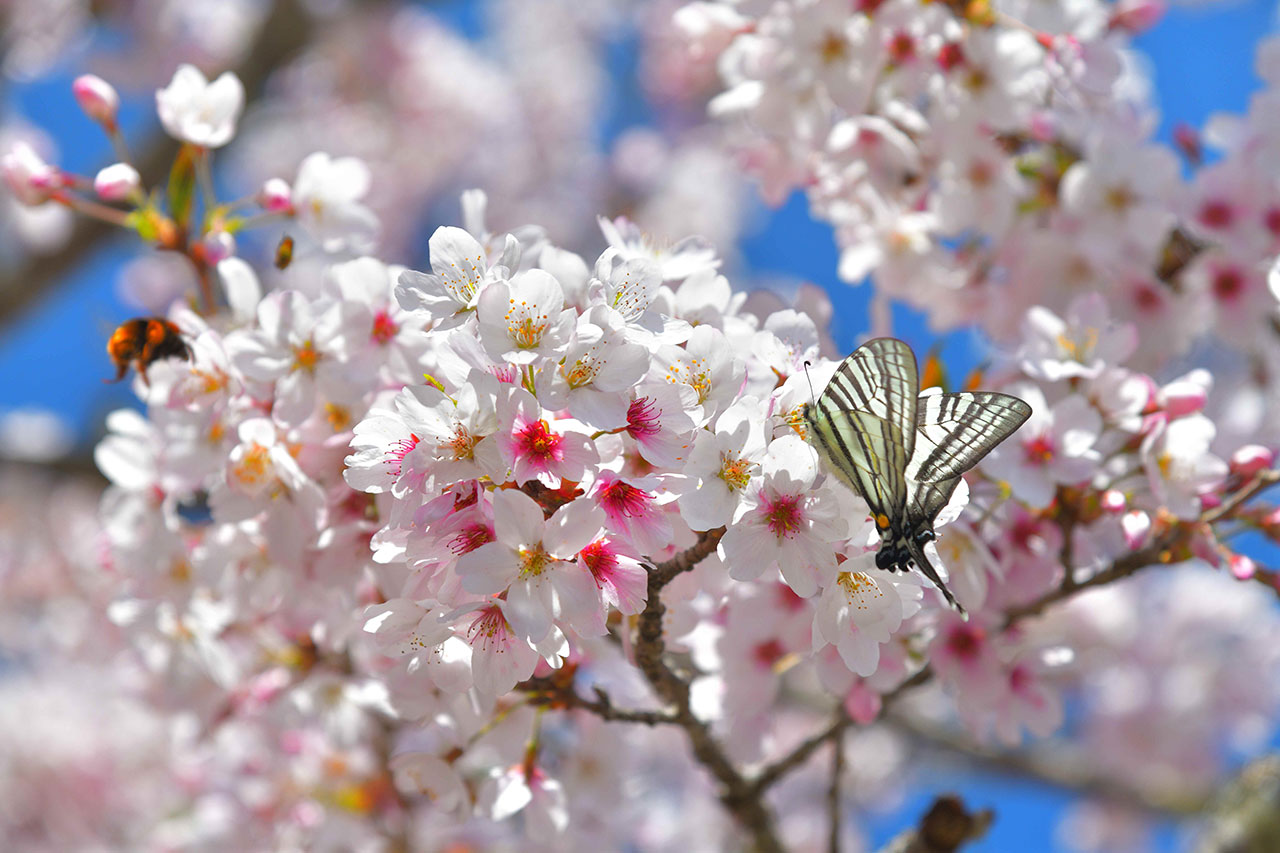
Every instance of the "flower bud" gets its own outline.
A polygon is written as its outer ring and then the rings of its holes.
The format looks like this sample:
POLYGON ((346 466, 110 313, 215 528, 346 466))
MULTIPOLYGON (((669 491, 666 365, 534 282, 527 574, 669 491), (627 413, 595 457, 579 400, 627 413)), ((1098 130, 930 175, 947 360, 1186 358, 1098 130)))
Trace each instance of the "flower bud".
POLYGON ((1172 381, 1161 388, 1157 395, 1157 401, 1171 420, 1201 411, 1206 403, 1208 391, 1206 383, 1197 380, 1193 375, 1201 371, 1194 371, 1185 377, 1172 381))
POLYGON ((271 212, 288 212, 292 209, 291 188, 287 182, 279 178, 271 178, 264 182, 259 195, 259 202, 264 209, 271 212))
POLYGON ((870 689, 863 681, 859 680, 851 688, 845 698, 844 703, 845 709, 852 719, 863 725, 871 724, 878 717, 882 707, 882 699, 879 693, 870 689))
POLYGON ((1199 499, 1202 510, 1210 510, 1220 506, 1222 502, 1221 497, 1218 493, 1210 491, 1199 494, 1199 499))
POLYGON ((1126 544, 1132 551, 1141 547, 1147 540, 1151 527, 1150 517, 1143 511, 1133 510, 1126 513, 1121 520, 1121 524, 1126 544))
POLYGON ((107 201, 122 201, 131 199, 139 192, 141 185, 140 175, 132 165, 124 163, 116 163, 99 171, 94 180, 94 188, 99 197, 107 201))
POLYGON ((1105 512, 1112 514, 1124 511, 1127 506, 1127 500, 1124 494, 1118 490, 1114 489, 1109 489, 1101 495, 1100 502, 1101 509, 1105 512))
POLYGON ((0 160, 0 170, 6 183, 19 201, 26 205, 38 205, 48 200, 52 192, 62 186, 61 174, 57 168, 46 163, 30 144, 19 140, 0 160))
POLYGON ((1162 18, 1166 10, 1166 4, 1160 0, 1121 0, 1113 8, 1108 27, 1112 30, 1121 30, 1134 36, 1150 29, 1162 18))
POLYGON ((234 237, 228 232, 221 230, 211 232, 205 236, 201 243, 205 256, 206 261, 210 264, 215 265, 227 258, 236 254, 236 243, 234 237))
POLYGON ((92 119, 109 128, 114 128, 119 105, 119 96, 112 85, 96 75, 86 74, 78 77, 72 84, 72 92, 82 110, 92 119))
POLYGON ((1272 451, 1262 445, 1245 445, 1234 452, 1230 459, 1230 469, 1232 473, 1245 477, 1249 477, 1272 466, 1275 457, 1272 451))
POLYGON ((1252 578, 1256 574, 1257 567, 1254 561, 1245 555, 1237 554, 1232 554, 1228 560, 1228 566, 1233 576, 1240 580, 1247 580, 1252 578))

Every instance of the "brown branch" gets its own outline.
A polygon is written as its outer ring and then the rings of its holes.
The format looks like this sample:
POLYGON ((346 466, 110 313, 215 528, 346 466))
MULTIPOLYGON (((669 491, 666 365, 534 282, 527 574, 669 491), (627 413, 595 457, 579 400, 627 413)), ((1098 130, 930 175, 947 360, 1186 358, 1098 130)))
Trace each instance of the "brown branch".
POLYGON ((926 743, 1008 773, 1050 783, 1056 786, 1092 796, 1105 798, 1138 810, 1183 816, 1199 813, 1208 801, 1209 793, 1174 784, 1158 788, 1142 789, 1124 783, 1099 771, 1085 756, 1071 749, 1045 746, 1013 751, 994 749, 973 740, 960 731, 907 714, 891 714, 884 718, 889 725, 926 743))
MULTIPOLYGON (((77 215, 65 249, 54 254, 28 257, 0 279, 0 327, 16 320, 113 235, 125 233, 120 229, 100 220, 77 215)), ((313 33, 312 21, 299 0, 276 0, 258 31, 257 38, 245 51, 242 60, 233 70, 244 85, 247 102, 260 96, 270 75, 307 44, 313 33)), ((163 185, 178 149, 178 143, 160 131, 148 141, 134 163, 147 187, 163 185)))
POLYGON ((651 726, 677 723, 676 715, 662 711, 615 708, 607 693, 599 687, 593 688, 597 698, 593 700, 582 697, 574 691, 571 677, 567 682, 558 673, 550 676, 532 677, 517 685, 515 689, 529 693, 530 705, 561 709, 582 710, 593 714, 607 721, 638 723, 651 726))
POLYGON ((712 734, 709 726, 694 715, 690 706, 689 681, 677 673, 665 660, 665 643, 662 624, 665 611, 660 592, 672 579, 691 568, 715 550, 724 528, 702 533, 694 547, 676 557, 650 568, 648 575, 647 604, 639 617, 635 653, 636 663, 659 697, 671 707, 676 723, 685 731, 695 757, 719 782, 719 798, 726 809, 751 837, 753 848, 761 853, 772 853, 783 849, 762 795, 734 766, 712 734))
MULTIPOLYGON (((805 740, 785 756, 762 769, 753 780, 752 785, 758 791, 766 790, 781 778, 807 761, 809 757, 828 741, 836 737, 853 723, 841 707, 836 710, 836 718, 827 728, 805 740)), ((886 710, 905 693, 931 680, 933 676, 931 668, 927 665, 892 690, 882 695, 881 710, 886 710)))
POLYGON ((880 853, 952 853, 968 842, 981 839, 995 818, 993 812, 987 809, 974 813, 968 811, 960 797, 953 795, 942 795, 937 798, 921 820, 920 826, 902 833, 882 848, 880 853))

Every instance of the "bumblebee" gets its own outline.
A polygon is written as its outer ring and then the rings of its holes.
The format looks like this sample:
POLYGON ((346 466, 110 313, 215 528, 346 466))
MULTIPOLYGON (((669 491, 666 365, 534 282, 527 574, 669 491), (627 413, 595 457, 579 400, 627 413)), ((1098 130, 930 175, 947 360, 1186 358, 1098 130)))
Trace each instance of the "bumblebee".
POLYGON ((117 382, 123 379, 130 365, 134 365, 139 374, 148 385, 147 368, 158 360, 173 357, 178 357, 189 360, 192 356, 191 349, 176 325, 160 317, 143 317, 129 320, 120 325, 112 334, 107 344, 107 352, 117 369, 116 378, 104 381, 117 382))

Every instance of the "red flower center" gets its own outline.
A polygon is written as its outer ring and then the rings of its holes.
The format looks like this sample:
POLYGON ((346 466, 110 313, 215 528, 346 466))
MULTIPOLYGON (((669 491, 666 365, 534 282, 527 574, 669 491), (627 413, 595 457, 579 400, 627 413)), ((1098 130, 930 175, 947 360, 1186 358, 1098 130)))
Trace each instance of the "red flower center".
POLYGON ((381 345, 385 345, 389 342, 398 334, 400 327, 385 310, 378 312, 375 316, 371 333, 371 338, 381 345))

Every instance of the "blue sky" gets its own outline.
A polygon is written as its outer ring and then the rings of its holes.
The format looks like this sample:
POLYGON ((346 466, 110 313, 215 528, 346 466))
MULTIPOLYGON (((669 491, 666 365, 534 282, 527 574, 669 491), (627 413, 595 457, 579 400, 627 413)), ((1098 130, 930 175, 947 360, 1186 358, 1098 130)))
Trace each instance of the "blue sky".
MULTIPOLYGON (((107 411, 133 402, 127 386, 102 384, 113 373, 103 348, 111 329, 133 313, 114 296, 117 267, 137 253, 137 244, 125 238, 100 252, 50 297, 0 332, 0 412, 34 406, 52 410, 68 419, 83 442, 94 437, 107 411)), ((1275 0, 1247 0, 1172 7, 1163 21, 1137 42, 1151 59, 1162 116, 1159 136, 1166 140, 1179 122, 1199 127, 1213 111, 1243 112, 1260 83, 1252 69, 1256 40, 1275 29, 1275 0)), ((973 851, 1058 851, 1054 825, 1071 796, 1054 788, 983 774, 943 770, 913 792, 898 811, 865 817, 872 842, 878 846, 923 812, 937 791, 959 790, 974 807, 994 806, 999 814, 991 835, 973 851)), ((781 208, 760 216, 765 225, 743 239, 742 253, 753 274, 807 279, 828 288, 836 305, 836 340, 850 350, 863 330, 869 289, 840 285, 834 273, 837 257, 829 227, 809 219, 803 199, 797 196, 781 208)), ((5 107, 49 131, 62 148, 63 165, 87 173, 108 158, 107 143, 75 106, 68 87, 79 68, 68 68, 39 84, 7 87, 5 107)), ((649 115, 627 73, 634 63, 634 52, 624 43, 610 55, 618 74, 613 110, 601 126, 606 137, 649 115)), ((954 374, 972 368, 980 353, 970 336, 960 332, 944 340, 943 357, 954 374)), ((896 332, 921 349, 933 341, 919 316, 900 308, 895 318, 896 332)), ((480 27, 473 3, 435 4, 473 33, 480 27)), ((127 109, 125 124, 142 129, 149 121, 150 97, 143 92, 127 109)), ((1161 851, 1178 848, 1179 830, 1166 825, 1157 835, 1161 851)))

